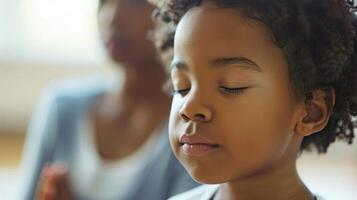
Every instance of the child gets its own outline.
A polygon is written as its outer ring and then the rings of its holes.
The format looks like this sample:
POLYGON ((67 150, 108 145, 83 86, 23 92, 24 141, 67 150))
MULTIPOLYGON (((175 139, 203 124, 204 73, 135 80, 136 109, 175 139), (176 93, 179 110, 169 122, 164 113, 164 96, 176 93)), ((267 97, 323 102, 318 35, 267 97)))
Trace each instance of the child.
POLYGON ((296 160, 300 153, 315 147, 319 153, 326 153, 330 144, 339 139, 351 144, 353 139, 356 125, 352 117, 357 115, 357 38, 356 34, 357 20, 354 14, 353 2, 344 0, 170 0, 160 2, 156 17, 173 29, 157 41, 162 52, 174 45, 171 69, 171 77, 174 95, 171 110, 169 128, 170 142, 176 156, 194 179, 201 183, 218 185, 205 185, 172 198, 172 200, 190 199, 195 200, 221 199, 228 200, 264 199, 273 200, 298 200, 321 199, 307 188, 299 177, 296 168, 296 160))

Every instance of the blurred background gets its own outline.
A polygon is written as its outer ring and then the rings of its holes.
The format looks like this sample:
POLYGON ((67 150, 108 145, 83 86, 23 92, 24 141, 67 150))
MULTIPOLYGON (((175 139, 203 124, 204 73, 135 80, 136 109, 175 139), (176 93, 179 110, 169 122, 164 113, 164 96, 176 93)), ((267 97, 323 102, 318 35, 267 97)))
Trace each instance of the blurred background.
POLYGON ((13 199, 16 191, 17 171, 19 165, 28 122, 40 96, 46 86, 51 83, 66 78, 71 78, 96 74, 102 74, 111 78, 116 78, 117 73, 106 58, 99 40, 96 17, 98 0, 0 0, 0 129, 0 188, 1 200, 13 199))
MULTIPOLYGON (((0 189, 1 199, 13 199, 17 189, 18 171, 24 141, 29 120, 43 89, 52 82, 67 78, 99 74, 115 79, 117 77, 117 73, 106 58, 99 40, 96 17, 98 0, 0 0, 0 189)), ((328 199, 349 200, 355 200, 357 195, 357 140, 351 147, 341 143, 334 144, 327 155, 319 156, 313 153, 302 155, 298 162, 300 174, 313 191, 320 194, 328 199)))

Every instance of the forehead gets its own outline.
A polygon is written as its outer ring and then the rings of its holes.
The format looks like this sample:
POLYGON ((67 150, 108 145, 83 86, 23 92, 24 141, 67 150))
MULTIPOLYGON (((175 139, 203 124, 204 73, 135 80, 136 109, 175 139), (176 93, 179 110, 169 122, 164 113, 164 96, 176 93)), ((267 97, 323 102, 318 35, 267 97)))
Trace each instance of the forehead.
POLYGON ((199 51, 202 53, 215 54, 220 53, 226 56, 230 54, 242 53, 264 45, 273 45, 273 41, 270 33, 264 25, 258 21, 244 17, 243 18, 238 9, 220 8, 210 5, 204 5, 190 9, 179 22, 176 33, 174 45, 176 54, 194 53, 186 51, 188 46, 194 52, 199 51))

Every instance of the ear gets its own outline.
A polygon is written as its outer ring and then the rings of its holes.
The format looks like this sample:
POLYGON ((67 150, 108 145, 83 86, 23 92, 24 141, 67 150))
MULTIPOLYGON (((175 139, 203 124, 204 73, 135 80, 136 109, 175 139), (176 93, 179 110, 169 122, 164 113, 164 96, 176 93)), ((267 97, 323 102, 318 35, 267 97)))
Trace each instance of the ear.
POLYGON ((320 131, 325 128, 329 120, 331 112, 334 106, 336 97, 334 89, 328 89, 324 90, 320 89, 319 90, 315 90, 306 95, 304 104, 303 113, 297 123, 295 128, 295 132, 303 136, 308 136, 320 131))

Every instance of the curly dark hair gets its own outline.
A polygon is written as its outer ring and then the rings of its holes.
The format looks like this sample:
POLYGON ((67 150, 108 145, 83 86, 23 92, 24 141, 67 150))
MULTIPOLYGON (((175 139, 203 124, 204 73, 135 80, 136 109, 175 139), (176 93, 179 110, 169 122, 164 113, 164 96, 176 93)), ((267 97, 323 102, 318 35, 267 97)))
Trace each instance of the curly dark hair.
MULTIPOLYGON (((295 89, 300 94, 305 94, 308 98, 313 90, 329 90, 334 89, 336 94, 336 101, 334 107, 331 106, 331 114, 328 124, 322 131, 305 137, 300 148, 301 152, 316 147, 318 153, 326 153, 329 145, 337 139, 352 144, 356 128, 357 102, 357 18, 355 14, 356 8, 353 0, 206 0, 214 2, 218 7, 238 9, 246 17, 258 20, 264 24, 271 30, 275 44, 284 52, 288 61, 290 78, 295 89)), ((163 62, 167 64, 172 54, 173 42, 176 26, 185 13, 190 9, 196 6, 200 6, 205 0, 157 0, 153 3, 159 8, 155 11, 154 16, 159 24, 156 34, 155 42, 160 53, 165 57, 163 62)), ((332 100, 326 99, 327 103, 332 100)))

